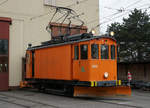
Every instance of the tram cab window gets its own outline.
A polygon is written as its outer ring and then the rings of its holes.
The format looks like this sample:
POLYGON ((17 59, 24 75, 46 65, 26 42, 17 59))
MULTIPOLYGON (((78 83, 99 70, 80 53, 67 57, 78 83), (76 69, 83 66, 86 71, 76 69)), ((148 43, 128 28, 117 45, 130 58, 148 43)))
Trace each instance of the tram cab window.
POLYGON ((78 46, 74 46, 74 59, 77 60, 79 59, 79 47, 78 46))
POLYGON ((92 44, 91 47, 91 55, 92 59, 99 59, 99 48, 98 44, 92 44))
POLYGON ((111 59, 115 59, 115 45, 111 45, 111 59))
POLYGON ((83 44, 85 45, 80 45, 80 58, 83 59, 88 59, 88 45, 83 44))
POLYGON ((109 59, 109 46, 107 45, 101 45, 101 59, 109 59))

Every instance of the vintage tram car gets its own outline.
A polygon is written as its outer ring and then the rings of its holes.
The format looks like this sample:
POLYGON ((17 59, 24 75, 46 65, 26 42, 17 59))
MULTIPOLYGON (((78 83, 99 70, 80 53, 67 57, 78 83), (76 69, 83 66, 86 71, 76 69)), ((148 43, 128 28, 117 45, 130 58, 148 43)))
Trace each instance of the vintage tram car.
POLYGON ((131 95, 131 90, 129 86, 122 86, 121 81, 117 79, 117 44, 115 39, 111 37, 105 36, 94 36, 89 33, 82 33, 84 34, 79 34, 66 37, 60 37, 54 38, 50 41, 44 42, 38 46, 33 46, 33 48, 30 44, 26 52, 26 69, 25 80, 21 82, 21 87, 29 86, 32 87, 37 88, 40 90, 57 90, 55 91, 61 90, 64 94, 68 95, 79 96, 90 95, 94 96, 117 95, 131 95))

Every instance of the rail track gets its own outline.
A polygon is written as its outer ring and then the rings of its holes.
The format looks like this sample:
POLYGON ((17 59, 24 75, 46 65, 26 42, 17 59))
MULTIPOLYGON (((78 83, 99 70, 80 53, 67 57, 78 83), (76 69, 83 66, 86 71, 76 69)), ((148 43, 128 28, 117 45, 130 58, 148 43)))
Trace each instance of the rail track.
POLYGON ((55 105, 45 103, 37 101, 31 100, 32 99, 27 99, 15 96, 8 95, 4 94, 0 94, 0 96, 4 96, 1 98, 0 97, 0 101, 5 102, 11 104, 12 104, 25 108, 31 108, 34 106, 25 105, 21 103, 18 103, 17 100, 22 101, 29 102, 33 104, 44 106, 46 106, 52 108, 61 108, 55 105), (11 98, 11 100, 8 99, 11 98), (6 96, 6 100, 5 98, 6 96), (2 99, 3 98, 5 99, 2 99))
MULTIPOLYGON (((59 106, 55 105, 42 102, 36 100, 28 99, 22 97, 14 96, 6 94, 4 94, 0 93, 0 101, 5 102, 7 103, 16 105, 22 108, 31 108, 39 105, 40 106, 44 106, 52 108, 62 108, 59 106), (29 102, 33 104, 35 105, 29 105, 17 102, 18 100, 21 101, 29 102), (11 100, 8 99, 11 98, 11 100)), ((71 97, 67 97, 67 98, 73 99, 79 101, 95 102, 97 103, 97 101, 100 105, 100 103, 104 103, 108 104, 115 105, 122 107, 129 108, 144 108, 140 106, 132 105, 128 104, 128 101, 130 100, 120 99, 112 99, 108 98, 110 99, 102 98, 95 98, 79 97, 75 98, 71 97)), ((37 91, 27 90, 30 92, 38 93, 37 91)), ((56 94, 52 92, 53 93, 47 92, 45 93, 50 94, 56 94)), ((58 94, 56 93, 57 95, 61 95, 65 96, 66 99, 66 97, 66 96, 62 94, 58 94)))
POLYGON ((124 106, 126 108, 126 107, 131 108, 142 108, 144 107, 132 105, 126 104, 122 102, 117 102, 119 103, 113 102, 111 102, 102 100, 98 100, 94 102, 100 102, 110 104, 121 106, 124 106))
POLYGON ((95 98, 91 97, 93 98, 89 98, 85 97, 87 98, 76 98, 78 99, 90 101, 94 102, 103 103, 115 105, 124 107, 125 108, 144 108, 141 106, 132 105, 128 104, 129 100, 122 99, 112 98, 95 98))

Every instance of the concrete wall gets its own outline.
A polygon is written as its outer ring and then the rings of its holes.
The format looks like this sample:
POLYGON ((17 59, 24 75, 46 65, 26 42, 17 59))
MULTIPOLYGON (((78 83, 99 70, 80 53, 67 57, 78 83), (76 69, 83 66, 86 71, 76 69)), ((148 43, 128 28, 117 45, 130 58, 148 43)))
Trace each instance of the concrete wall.
MULTIPOLYGON (((10 41, 9 48, 10 46, 9 71, 9 86, 18 86, 20 81, 21 81, 22 75, 22 57, 24 57, 26 48, 27 48, 28 43, 32 43, 32 45, 37 45, 41 43, 39 42, 45 41, 50 39, 50 35, 49 34, 45 29, 48 23, 54 12, 55 11, 49 7, 51 6, 45 6, 43 2, 45 0, 9 0, 2 4, 1 3, 6 0, 2 0, 4 1, 0 1, 0 17, 8 17, 12 18, 12 25, 10 25, 10 41)), ((73 9, 79 14, 84 13, 80 18, 85 21, 85 25, 88 26, 89 30, 93 27, 99 23, 99 6, 98 0, 78 0, 80 4, 77 4, 77 0, 55 0, 55 5, 58 6, 68 6, 73 9), (80 2, 80 1, 84 1, 85 2, 80 2)), ((96 28, 96 34, 99 34, 99 30, 100 29, 96 28)))

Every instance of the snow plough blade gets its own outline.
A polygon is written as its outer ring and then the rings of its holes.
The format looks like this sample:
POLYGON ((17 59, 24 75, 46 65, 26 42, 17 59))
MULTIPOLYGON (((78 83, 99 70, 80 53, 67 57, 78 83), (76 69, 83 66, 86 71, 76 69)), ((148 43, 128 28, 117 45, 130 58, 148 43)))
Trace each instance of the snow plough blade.
POLYGON ((79 97, 84 96, 97 96, 95 97, 99 96, 97 97, 102 96, 131 96, 131 88, 128 86, 122 86, 108 87, 83 87, 75 86, 74 89, 74 97, 78 97, 79 95, 79 97))

